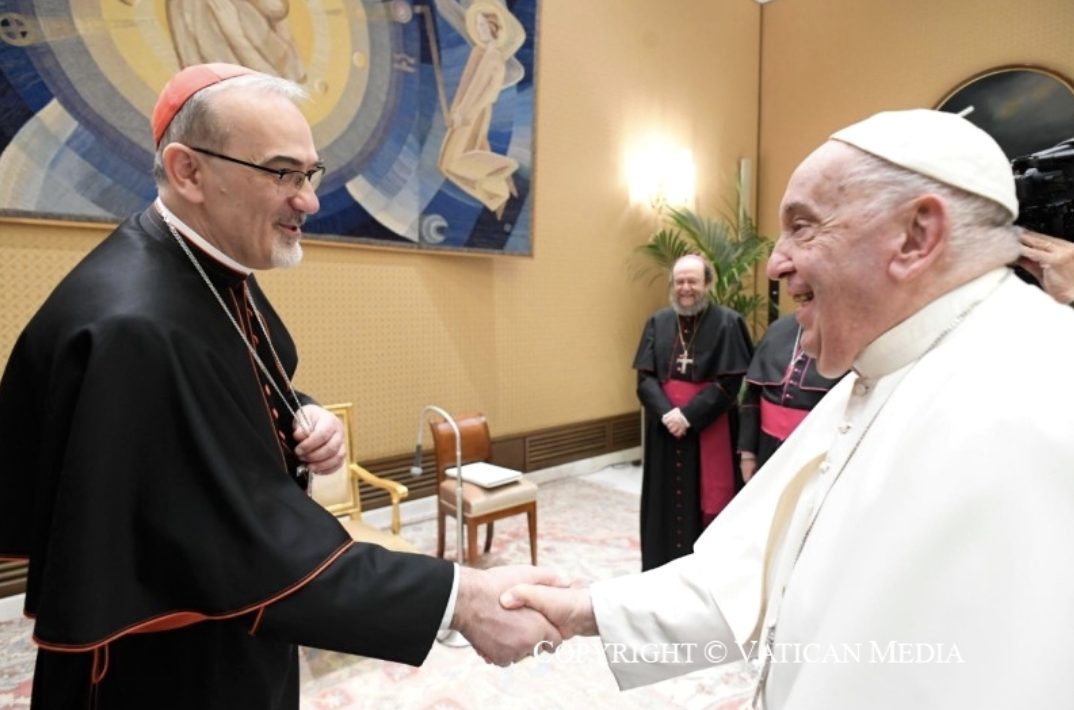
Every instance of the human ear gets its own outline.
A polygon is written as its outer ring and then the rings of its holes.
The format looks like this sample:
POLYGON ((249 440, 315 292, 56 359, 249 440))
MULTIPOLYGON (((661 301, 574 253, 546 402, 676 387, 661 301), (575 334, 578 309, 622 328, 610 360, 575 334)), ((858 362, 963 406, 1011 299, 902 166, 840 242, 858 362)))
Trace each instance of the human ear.
POLYGON ((169 187, 190 203, 201 203, 204 199, 203 173, 200 162, 189 148, 179 143, 173 143, 164 148, 162 155, 162 163, 168 179, 169 187))
POLYGON ((901 281, 913 280, 930 269, 944 251, 949 237, 950 225, 948 209, 943 199, 935 195, 923 195, 912 202, 907 208, 903 221, 897 250, 889 264, 890 275, 895 279, 901 281))

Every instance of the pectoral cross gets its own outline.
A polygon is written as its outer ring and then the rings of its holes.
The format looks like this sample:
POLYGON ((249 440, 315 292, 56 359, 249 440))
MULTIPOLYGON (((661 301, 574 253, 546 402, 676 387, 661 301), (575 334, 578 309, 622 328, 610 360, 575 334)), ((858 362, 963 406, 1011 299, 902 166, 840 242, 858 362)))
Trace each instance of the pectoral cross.
POLYGON ((688 367, 694 363, 694 361, 685 350, 676 360, 680 374, 685 374, 688 367))

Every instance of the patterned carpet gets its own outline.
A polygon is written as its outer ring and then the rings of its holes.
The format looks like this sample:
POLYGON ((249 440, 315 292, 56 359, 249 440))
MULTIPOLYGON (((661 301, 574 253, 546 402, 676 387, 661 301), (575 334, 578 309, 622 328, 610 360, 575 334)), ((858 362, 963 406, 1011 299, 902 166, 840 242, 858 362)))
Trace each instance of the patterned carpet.
POLYGON ((28 708, 30 695, 34 660, 36 656, 36 650, 30 639, 31 626, 29 621, 21 620, 0 623, 0 709, 6 710, 10 708, 28 708))
MULTIPOLYGON (((677 708, 735 710, 745 707, 753 681, 748 673, 734 669, 703 672, 622 693, 618 691, 596 638, 569 640, 555 656, 532 657, 506 670, 485 664, 471 649, 435 645, 422 668, 312 649, 302 649, 302 710, 368 709, 373 710, 419 709, 456 710, 496 707, 507 709, 677 708)), ((539 562, 581 579, 600 579, 640 570, 637 496, 578 478, 566 478, 540 485, 538 509, 539 562)), ((28 707, 34 654, 29 621, 0 622, 0 710, 28 707)), ((524 515, 497 522, 492 550, 478 561, 480 566, 527 563, 530 557, 524 515)), ((435 522, 428 521, 404 527, 404 535, 425 553, 435 551, 435 522)), ((447 556, 454 555, 454 532, 449 523, 447 556)))

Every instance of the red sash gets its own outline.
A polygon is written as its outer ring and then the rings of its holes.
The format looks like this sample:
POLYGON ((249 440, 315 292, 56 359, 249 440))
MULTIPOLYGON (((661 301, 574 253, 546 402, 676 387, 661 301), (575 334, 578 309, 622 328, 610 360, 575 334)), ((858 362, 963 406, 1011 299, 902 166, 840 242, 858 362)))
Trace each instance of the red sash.
MULTIPOLYGON (((707 521, 719 513, 730 501, 734 495, 734 473, 729 421, 728 415, 722 415, 699 433, 699 445, 701 510, 707 521)), ((662 387, 670 402, 677 407, 685 406, 697 392, 711 383, 697 383, 671 379, 663 383, 662 387)))
POLYGON ((765 433, 782 441, 786 439, 808 414, 808 410, 794 409, 770 402, 762 396, 760 411, 761 428, 765 433))

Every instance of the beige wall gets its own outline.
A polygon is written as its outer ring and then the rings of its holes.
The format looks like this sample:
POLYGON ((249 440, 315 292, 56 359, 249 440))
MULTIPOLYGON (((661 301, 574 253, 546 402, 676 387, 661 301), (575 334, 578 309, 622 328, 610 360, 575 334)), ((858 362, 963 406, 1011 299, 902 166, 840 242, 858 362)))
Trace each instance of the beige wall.
MULTIPOLYGON (((412 447, 418 411, 431 402, 453 411, 484 410, 497 434, 508 434, 636 410, 630 363, 644 317, 663 302, 664 287, 630 279, 627 260, 655 225, 649 216, 628 205, 622 159, 633 141, 655 130, 693 148, 699 171, 699 208, 718 209, 730 191, 739 158, 756 158, 760 8, 751 0, 683 0, 670 4, 641 0, 541 0, 538 54, 533 258, 436 256, 311 244, 299 269, 258 276, 300 345, 301 360, 295 384, 325 402, 355 401, 359 456, 371 458, 401 453, 412 447)), ((2 223, 0 233, 0 362, 5 362, 18 332, 59 279, 107 230, 2 223)))
POLYGON ((1043 67, 1074 80, 1074 51, 1070 32, 1074 25, 1074 3, 1069 0, 948 0, 776 0, 762 9, 761 138, 759 166, 759 223, 764 234, 778 234, 778 209, 783 190, 794 167, 834 131, 880 110, 935 106, 953 89, 967 79, 994 67, 1025 64, 1043 67))
MULTIPOLYGON (((1074 79, 1074 58, 1068 31, 1074 24, 1074 4, 1066 0, 927 2, 920 0, 776 0, 760 8, 750 0, 679 0, 674 8, 647 0, 541 0, 535 172, 534 258, 434 256, 309 244, 305 263, 295 271, 265 273, 260 279, 291 327, 303 354, 296 383, 324 401, 356 401, 360 456, 371 458, 403 452, 411 445, 419 407, 432 402, 455 411, 480 409, 489 414, 496 433, 505 434, 620 413, 636 408, 629 364, 643 318, 663 301, 663 287, 629 279, 627 258, 654 226, 649 216, 628 205, 622 159, 631 144, 656 130, 693 147, 699 170, 699 208, 717 210, 727 196, 739 157, 755 157, 761 92, 758 215, 763 233, 776 234, 778 203, 792 168, 833 130, 882 109, 933 105, 962 80, 995 66, 1037 64, 1074 79)), ((57 281, 106 230, 3 223, 0 229, 0 362, 5 361, 18 332, 57 281)))

